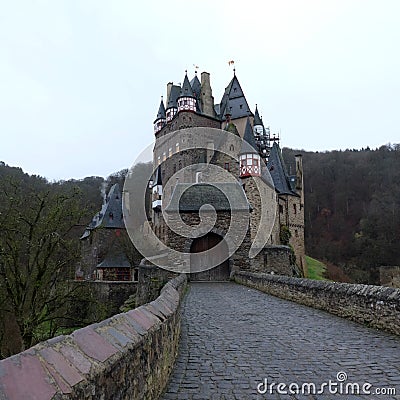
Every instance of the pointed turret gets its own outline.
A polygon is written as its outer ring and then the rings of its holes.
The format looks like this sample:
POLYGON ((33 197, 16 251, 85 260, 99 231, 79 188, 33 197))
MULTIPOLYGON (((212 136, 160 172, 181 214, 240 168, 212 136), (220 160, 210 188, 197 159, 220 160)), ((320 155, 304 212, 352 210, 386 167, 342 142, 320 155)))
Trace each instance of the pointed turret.
POLYGON ((267 151, 270 145, 269 136, 269 129, 265 128, 262 120, 259 114, 258 108, 256 103, 256 106, 254 116, 254 128, 253 126, 254 134, 258 147, 263 156, 264 160, 268 157, 268 151, 267 151))
POLYGON ((171 121, 176 114, 177 112, 177 100, 180 94, 180 90, 181 90, 180 86, 169 83, 167 89, 168 97, 167 101, 166 118, 166 122, 167 122, 171 121))
POLYGON ((232 113, 231 109, 232 107, 230 106, 229 99, 228 99, 226 103, 224 115, 225 119, 228 125, 231 119, 232 113))
POLYGON ((152 206, 153 210, 157 211, 161 211, 163 190, 161 172, 161 167, 159 166, 156 170, 153 182, 153 186, 152 190, 153 194, 152 206))
POLYGON ((262 120, 259 115, 257 104, 256 105, 254 117, 254 127, 259 126, 259 125, 263 126, 263 124, 262 120))
POLYGON ((240 178, 243 178, 251 176, 261 176, 260 157, 252 128, 251 125, 250 119, 248 116, 246 123, 242 145, 240 153, 240 178))
POLYGON ((194 93, 186 73, 185 76, 184 80, 180 93, 180 95, 177 100, 178 112, 183 111, 194 111, 194 113, 197 109, 196 105, 197 101, 194 93))
POLYGON ((267 165, 269 171, 273 181, 276 191, 280 194, 294 194, 294 192, 292 191, 288 176, 279 145, 275 142, 272 147, 270 153, 267 165))
POLYGON ((220 104, 220 115, 223 120, 226 106, 228 99, 230 104, 231 110, 231 118, 234 119, 245 117, 249 115, 250 109, 240 84, 236 75, 235 74, 231 81, 225 90, 223 97, 220 104))
POLYGON ((154 122, 154 133, 158 133, 164 126, 166 123, 166 112, 162 96, 158 112, 156 118, 154 122))
POLYGON ((197 100, 201 99, 200 98, 201 90, 201 84, 197 76, 197 72, 196 70, 195 76, 190 82, 191 87, 194 94, 197 100))

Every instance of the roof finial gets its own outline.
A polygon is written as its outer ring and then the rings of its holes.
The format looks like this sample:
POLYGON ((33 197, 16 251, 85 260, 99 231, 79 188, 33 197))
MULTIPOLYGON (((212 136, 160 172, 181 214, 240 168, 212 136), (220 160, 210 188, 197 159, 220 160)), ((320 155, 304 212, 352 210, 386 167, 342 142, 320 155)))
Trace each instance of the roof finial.
POLYGON ((185 69, 185 74, 187 77, 187 69, 185 69))
POLYGON ((235 74, 236 71, 236 68, 234 66, 233 70, 234 76, 236 76, 236 72, 235 74))

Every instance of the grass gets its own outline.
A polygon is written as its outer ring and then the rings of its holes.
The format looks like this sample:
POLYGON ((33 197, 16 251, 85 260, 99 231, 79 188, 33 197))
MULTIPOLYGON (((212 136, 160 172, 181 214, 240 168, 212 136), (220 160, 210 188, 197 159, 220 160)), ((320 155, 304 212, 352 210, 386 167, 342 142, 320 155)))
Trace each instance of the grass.
POLYGON ((321 280, 326 280, 325 275, 324 277, 326 270, 326 266, 321 262, 308 256, 306 256, 307 267, 308 271, 308 276, 306 276, 310 279, 321 280))

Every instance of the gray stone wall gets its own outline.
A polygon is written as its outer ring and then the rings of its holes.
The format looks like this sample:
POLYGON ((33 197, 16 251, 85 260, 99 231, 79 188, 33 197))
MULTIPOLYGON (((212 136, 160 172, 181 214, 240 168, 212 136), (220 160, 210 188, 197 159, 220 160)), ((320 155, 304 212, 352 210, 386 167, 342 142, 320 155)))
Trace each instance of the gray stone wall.
POLYGON ((379 286, 341 283, 303 279, 265 274, 258 274, 246 272, 236 272, 233 279, 237 282, 258 289, 269 294, 306 305, 376 328, 400 335, 400 289, 379 286))
POLYGON ((180 111, 174 119, 165 126, 160 132, 156 134, 156 139, 176 130, 181 129, 195 127, 205 127, 216 128, 220 129, 221 125, 220 121, 212 117, 198 114, 190 111, 180 111))
POLYGON ((98 320, 97 317, 99 314, 107 317, 116 314, 120 312, 120 308, 128 298, 128 297, 137 293, 138 286, 138 282, 124 281, 125 282, 115 281, 75 281, 70 283, 80 290, 87 294, 86 300, 89 302, 86 305, 79 302, 71 305, 71 312, 80 315, 82 320, 87 320, 91 322, 98 320))
POLYGON ((288 246, 284 246, 280 245, 274 246, 265 246, 258 255, 253 260, 251 268, 251 272, 260 273, 264 273, 281 275, 292 276, 294 275, 293 267, 290 260, 291 250, 288 246))
POLYGON ((138 288, 136 296, 136 307, 147 303, 155 299, 159 296, 161 290, 168 281, 176 277, 178 274, 160 268, 152 264, 143 264, 139 266, 139 281, 138 288))
POLYGON ((0 361, 0 398, 12 400, 29 399, 111 399, 130 400, 157 399, 166 385, 176 357, 180 330, 180 304, 186 283, 186 277, 182 275, 164 285, 160 295, 155 301, 125 313, 117 315, 98 324, 94 324, 79 330, 68 336, 61 336, 39 344, 22 353, 0 361))

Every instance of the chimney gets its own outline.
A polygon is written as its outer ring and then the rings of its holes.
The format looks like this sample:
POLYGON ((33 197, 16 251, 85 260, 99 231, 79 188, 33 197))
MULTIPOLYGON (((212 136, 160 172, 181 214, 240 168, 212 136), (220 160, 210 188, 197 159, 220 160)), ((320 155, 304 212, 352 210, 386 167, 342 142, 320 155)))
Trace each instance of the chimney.
POLYGON ((168 107, 168 103, 171 91, 172 85, 173 87, 173 82, 169 82, 167 85, 167 94, 165 106, 166 108, 168 107))
POLYGON ((202 108, 203 114, 213 117, 215 117, 214 103, 214 99, 212 95, 212 91, 210 83, 210 74, 207 72, 202 72, 201 75, 201 92, 200 97, 202 108))

